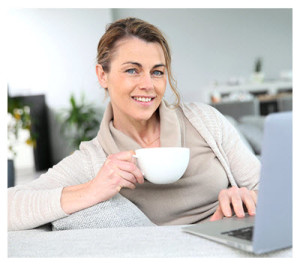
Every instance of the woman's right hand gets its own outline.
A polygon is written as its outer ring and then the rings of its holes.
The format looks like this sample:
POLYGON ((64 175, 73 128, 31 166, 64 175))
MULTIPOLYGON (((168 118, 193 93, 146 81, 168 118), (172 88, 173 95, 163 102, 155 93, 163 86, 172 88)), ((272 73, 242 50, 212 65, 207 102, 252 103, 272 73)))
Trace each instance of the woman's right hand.
POLYGON ((108 200, 118 193, 123 187, 134 189, 137 183, 141 184, 144 182, 144 178, 141 172, 136 165, 134 156, 134 151, 126 151, 113 154, 108 156, 105 162, 95 177, 90 181, 86 183, 73 186, 65 187, 62 192, 61 201, 61 206, 65 213, 70 214, 92 206, 100 202, 108 200))
POLYGON ((144 178, 142 173, 135 163, 134 151, 127 151, 109 155, 101 168, 94 179, 89 182, 89 190, 93 193, 91 193, 97 202, 108 200, 116 194, 119 193, 122 188, 127 188, 134 189, 137 183, 141 184, 144 183, 144 178))

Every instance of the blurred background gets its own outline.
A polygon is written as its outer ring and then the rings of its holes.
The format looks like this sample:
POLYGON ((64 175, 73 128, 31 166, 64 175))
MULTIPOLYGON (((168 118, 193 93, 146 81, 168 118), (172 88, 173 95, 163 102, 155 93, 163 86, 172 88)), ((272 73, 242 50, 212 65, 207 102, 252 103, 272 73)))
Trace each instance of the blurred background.
MULTIPOLYGON (((35 178, 78 148, 80 141, 90 139, 96 135, 106 104, 104 90, 99 86, 95 73, 97 43, 105 30, 106 25, 118 19, 133 16, 143 19, 159 27, 166 36, 171 48, 173 73, 183 100, 187 102, 195 101, 211 104, 231 119, 251 145, 254 153, 259 155, 261 148, 255 146, 260 139, 264 116, 268 113, 292 110, 292 9, 160 9, 109 9, 9 9, 8 16, 9 33, 7 37, 9 59, 7 63, 8 83, 8 170, 12 177, 9 186, 23 183, 35 178)), ((169 89, 166 96, 168 101, 173 102, 172 94, 169 89)))

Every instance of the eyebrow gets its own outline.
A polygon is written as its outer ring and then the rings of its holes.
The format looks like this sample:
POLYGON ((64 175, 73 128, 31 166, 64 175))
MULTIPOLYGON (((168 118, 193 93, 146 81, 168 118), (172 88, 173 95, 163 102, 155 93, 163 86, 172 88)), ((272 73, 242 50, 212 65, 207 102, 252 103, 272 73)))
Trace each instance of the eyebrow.
MULTIPOLYGON (((131 61, 129 61, 124 63, 121 65, 130 64, 137 65, 138 67, 142 67, 142 65, 140 63, 131 61)), ((164 64, 157 64, 153 66, 153 68, 162 67, 166 67, 166 65, 164 64)))

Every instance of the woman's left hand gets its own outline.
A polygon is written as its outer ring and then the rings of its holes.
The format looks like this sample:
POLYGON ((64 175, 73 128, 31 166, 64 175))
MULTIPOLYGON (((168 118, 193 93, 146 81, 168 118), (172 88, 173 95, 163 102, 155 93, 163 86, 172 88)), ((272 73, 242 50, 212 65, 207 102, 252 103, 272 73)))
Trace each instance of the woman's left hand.
POLYGON ((215 212, 210 219, 210 221, 214 221, 222 219, 224 217, 230 217, 233 215, 232 212, 233 210, 237 217, 241 218, 245 216, 245 213, 243 205, 245 206, 247 210, 249 215, 255 215, 256 204, 257 198, 257 192, 252 190, 248 190, 248 189, 244 187, 240 188, 236 187, 232 187, 228 189, 221 190, 218 197, 219 201, 219 204, 215 212))

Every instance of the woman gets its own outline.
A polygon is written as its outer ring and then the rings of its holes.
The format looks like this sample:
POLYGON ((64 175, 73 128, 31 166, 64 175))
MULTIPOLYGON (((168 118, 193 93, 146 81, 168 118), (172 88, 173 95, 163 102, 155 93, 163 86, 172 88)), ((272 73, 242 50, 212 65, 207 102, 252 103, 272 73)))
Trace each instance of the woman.
POLYGON ((243 204, 250 215, 255 215, 256 195, 260 167, 259 160, 244 146, 235 130, 220 113, 208 105, 200 104, 181 104, 171 72, 171 57, 168 45, 161 32, 151 24, 135 18, 129 18, 114 22, 107 28, 98 45, 96 72, 100 84, 110 96, 110 101, 104 115, 97 137, 89 142, 82 143, 79 150, 59 163, 38 179, 27 185, 9 189, 9 207, 8 222, 9 230, 33 228, 66 216, 107 200, 119 193, 137 205, 154 223, 159 225, 196 223, 205 219, 218 220, 225 216, 229 217, 235 213, 239 218, 245 215, 243 204), (191 156, 188 167, 183 177, 177 182, 167 185, 155 185, 145 180, 133 157, 135 148, 160 146, 184 146, 190 148, 191 156), (167 79, 177 99, 175 106, 169 106, 163 99, 167 83, 167 79))

